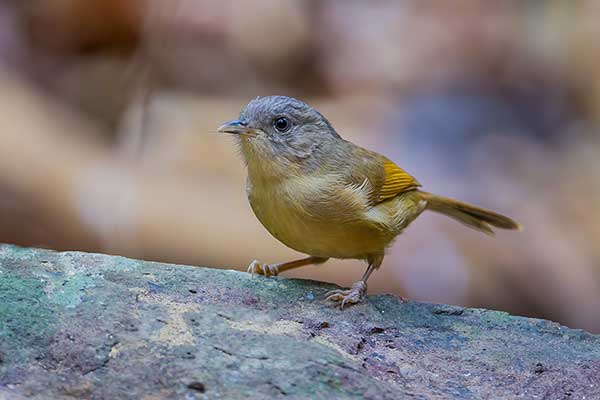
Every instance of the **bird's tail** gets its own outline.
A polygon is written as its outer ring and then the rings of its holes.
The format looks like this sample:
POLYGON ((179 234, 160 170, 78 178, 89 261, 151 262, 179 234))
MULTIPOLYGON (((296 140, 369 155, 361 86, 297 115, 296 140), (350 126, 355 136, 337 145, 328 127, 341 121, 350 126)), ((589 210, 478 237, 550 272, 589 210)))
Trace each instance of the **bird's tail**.
POLYGON ((513 230, 521 230, 521 225, 510 218, 495 212, 449 198, 432 194, 427 192, 419 191, 421 198, 427 201, 426 209, 443 214, 460 222, 467 226, 490 235, 495 234, 491 227, 513 230))

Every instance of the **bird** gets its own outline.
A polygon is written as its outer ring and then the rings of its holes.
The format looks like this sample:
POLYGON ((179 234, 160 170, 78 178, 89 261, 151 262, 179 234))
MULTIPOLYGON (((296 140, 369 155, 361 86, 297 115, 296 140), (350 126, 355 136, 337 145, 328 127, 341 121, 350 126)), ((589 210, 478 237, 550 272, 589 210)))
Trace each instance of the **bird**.
POLYGON ((248 272, 269 277, 285 271, 313 264, 322 264, 331 258, 366 260, 367 268, 362 277, 349 288, 329 291, 324 299, 343 306, 359 303, 366 294, 368 278, 382 265, 386 251, 398 235, 426 210, 446 215, 471 228, 492 236, 493 228, 520 230, 521 226, 514 220, 501 214, 460 201, 423 191, 419 182, 407 172, 385 156, 357 145, 342 138, 323 115, 305 102, 286 96, 265 96, 255 98, 242 109, 238 118, 225 123, 218 128, 217 132, 234 135, 247 169, 246 191, 249 203, 255 215, 270 234, 288 247, 308 256, 302 259, 270 264, 255 260, 250 263, 248 272))

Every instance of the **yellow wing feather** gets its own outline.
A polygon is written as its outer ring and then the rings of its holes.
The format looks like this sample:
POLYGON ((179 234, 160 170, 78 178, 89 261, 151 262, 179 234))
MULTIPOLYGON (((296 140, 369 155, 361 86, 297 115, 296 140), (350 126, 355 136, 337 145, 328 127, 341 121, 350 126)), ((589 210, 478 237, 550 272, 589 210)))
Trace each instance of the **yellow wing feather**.
POLYGON ((378 197, 378 203, 394 197, 403 192, 419 187, 420 185, 417 180, 390 160, 386 160, 384 163, 384 182, 380 189, 378 197))

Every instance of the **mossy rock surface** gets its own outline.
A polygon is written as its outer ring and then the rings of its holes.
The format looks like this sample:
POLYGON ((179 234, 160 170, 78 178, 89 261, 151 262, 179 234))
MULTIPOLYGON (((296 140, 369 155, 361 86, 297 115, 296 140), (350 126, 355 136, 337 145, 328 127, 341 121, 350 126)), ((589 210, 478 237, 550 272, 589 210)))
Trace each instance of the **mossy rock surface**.
POLYGON ((0 244, 0 399, 70 399, 74 398, 105 399, 263 399, 267 398, 296 399, 476 399, 487 398, 600 399, 600 337, 542 320, 514 317, 502 312, 402 301, 392 296, 369 296, 364 303, 341 310, 321 301, 324 293, 335 286, 311 281, 256 277, 241 272, 139 261, 121 257, 73 252, 62 253, 0 244))

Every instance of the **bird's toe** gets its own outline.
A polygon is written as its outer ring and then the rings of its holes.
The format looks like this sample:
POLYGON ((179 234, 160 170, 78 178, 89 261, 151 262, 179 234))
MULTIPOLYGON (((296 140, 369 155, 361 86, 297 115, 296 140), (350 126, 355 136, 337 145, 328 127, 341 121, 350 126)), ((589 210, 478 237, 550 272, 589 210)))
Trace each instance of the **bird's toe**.
POLYGON ((268 264, 264 264, 257 260, 253 260, 250 264, 247 270, 247 272, 253 275, 257 274, 267 276, 267 277, 271 276, 275 276, 279 273, 277 265, 268 264))
POLYGON ((336 290, 330 291, 325 294, 325 301, 332 301, 337 302, 341 301, 348 295, 349 291, 350 290, 345 290, 340 289, 336 290))
POLYGON ((360 302, 366 289, 366 284, 355 284, 352 289, 340 289, 331 291, 325 294, 325 301, 331 301, 336 302, 340 304, 340 308, 343 309, 347 305, 355 304, 360 302))

